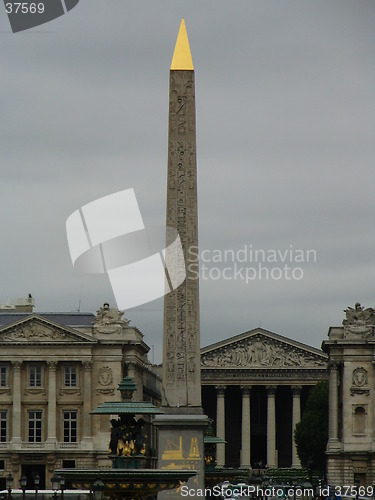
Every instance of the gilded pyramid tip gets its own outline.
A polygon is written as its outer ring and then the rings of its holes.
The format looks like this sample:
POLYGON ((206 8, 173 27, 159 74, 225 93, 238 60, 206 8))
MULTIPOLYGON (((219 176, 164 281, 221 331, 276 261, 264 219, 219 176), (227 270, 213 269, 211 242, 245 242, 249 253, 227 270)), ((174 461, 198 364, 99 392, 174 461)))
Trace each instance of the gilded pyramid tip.
POLYGON ((184 19, 182 18, 173 56, 171 65, 170 70, 194 70, 192 58, 186 28, 184 19))

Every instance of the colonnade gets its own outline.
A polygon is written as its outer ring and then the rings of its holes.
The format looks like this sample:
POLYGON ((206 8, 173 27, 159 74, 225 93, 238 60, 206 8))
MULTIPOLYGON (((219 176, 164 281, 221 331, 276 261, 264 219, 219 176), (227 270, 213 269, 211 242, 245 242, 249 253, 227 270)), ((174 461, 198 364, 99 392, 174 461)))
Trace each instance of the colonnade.
MULTIPOLYGON (((251 468, 251 385, 241 385, 242 401, 241 438, 240 466, 243 468, 251 468)), ((276 439, 276 401, 277 385, 266 386, 267 396, 267 465, 271 468, 277 466, 276 439)), ((291 424, 292 428, 292 467, 296 468, 301 467, 293 437, 296 424, 301 420, 301 386, 291 386, 292 394, 292 420, 291 424)), ((219 438, 225 439, 225 400, 226 386, 216 386, 216 433, 219 438)), ((217 466, 225 466, 225 443, 217 444, 217 466)))

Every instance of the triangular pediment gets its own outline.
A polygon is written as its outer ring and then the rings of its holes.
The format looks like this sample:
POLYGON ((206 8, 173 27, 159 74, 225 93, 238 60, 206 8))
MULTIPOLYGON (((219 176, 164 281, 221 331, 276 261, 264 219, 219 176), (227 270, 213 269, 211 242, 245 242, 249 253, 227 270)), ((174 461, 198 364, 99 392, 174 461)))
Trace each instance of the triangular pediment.
POLYGON ((236 368, 240 369, 247 368, 252 369, 273 368, 278 369, 325 368, 327 364, 327 356, 319 350, 301 343, 266 330, 258 328, 208 346, 201 349, 201 364, 202 368, 236 368))
POLYGON ((0 344, 11 343, 20 343, 35 344, 46 343, 50 344, 57 343, 91 344, 97 342, 91 336, 84 334, 64 325, 56 323, 36 314, 32 314, 24 319, 12 323, 0 328, 0 344))

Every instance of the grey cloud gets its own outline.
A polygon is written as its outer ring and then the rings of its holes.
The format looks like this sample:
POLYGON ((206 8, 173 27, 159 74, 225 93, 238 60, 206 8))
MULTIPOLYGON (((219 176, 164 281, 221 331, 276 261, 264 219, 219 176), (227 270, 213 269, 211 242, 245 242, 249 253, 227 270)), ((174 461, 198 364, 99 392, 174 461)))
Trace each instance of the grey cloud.
MULTIPOLYGON (((200 286, 202 344, 206 344, 259 325, 319 347, 330 324, 342 322, 342 309, 358 300, 373 306, 374 249, 372 176, 375 153, 373 141, 375 129, 373 92, 375 77, 373 46, 375 3, 363 0, 359 4, 346 0, 318 1, 276 0, 198 1, 167 0, 163 2, 83 0, 71 12, 34 33, 10 34, 4 12, 0 19, 2 48, 1 203, 1 300, 32 292, 39 310, 72 310, 81 298, 83 309, 95 311, 104 301, 115 302, 106 276, 81 275, 72 269, 65 236, 65 220, 75 209, 97 198, 133 186, 146 224, 164 224, 165 216, 169 66, 181 17, 185 16, 196 73, 198 147, 200 248, 238 248, 247 242, 259 247, 282 249, 289 245, 318 249, 318 262, 307 269, 302 282, 252 282, 202 281, 200 286)), ((155 359, 161 353, 162 300, 125 312, 144 332, 146 341, 155 346, 155 359)))

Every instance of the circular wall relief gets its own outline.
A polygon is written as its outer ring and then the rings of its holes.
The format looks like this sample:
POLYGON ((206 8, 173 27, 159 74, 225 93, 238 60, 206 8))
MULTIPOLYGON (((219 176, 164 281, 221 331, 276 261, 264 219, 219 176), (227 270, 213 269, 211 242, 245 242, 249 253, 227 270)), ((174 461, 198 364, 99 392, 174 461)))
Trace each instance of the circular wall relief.
POLYGON ((113 380, 113 376, 112 369, 108 367, 103 367, 99 369, 98 376, 98 380, 101 385, 107 386, 111 384, 113 380))

